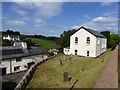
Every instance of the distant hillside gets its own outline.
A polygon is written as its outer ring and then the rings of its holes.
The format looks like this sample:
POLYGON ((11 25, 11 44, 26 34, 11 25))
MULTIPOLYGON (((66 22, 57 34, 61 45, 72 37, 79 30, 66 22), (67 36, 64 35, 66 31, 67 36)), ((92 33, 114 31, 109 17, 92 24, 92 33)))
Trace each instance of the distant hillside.
POLYGON ((56 41, 54 40, 50 40, 42 38, 36 38, 32 37, 28 37, 26 38, 33 40, 31 41, 40 45, 40 47, 44 48, 48 48, 52 46, 56 45, 56 41))
MULTIPOLYGON (((56 46, 57 44, 56 43, 58 39, 58 37, 49 36, 51 37, 49 37, 41 35, 35 35, 37 34, 33 35, 24 35, 17 31, 9 30, 4 31, 0 32, 0 35, 1 37, 7 35, 19 35, 21 41, 25 41, 30 44, 28 45, 29 46, 31 46, 31 43, 28 41, 30 40, 26 41, 28 40, 26 39, 31 39, 33 43, 38 43, 36 44, 40 45, 40 47, 44 48, 48 48, 52 46, 56 46)), ((3 43, 3 40, 2 41, 3 43)))

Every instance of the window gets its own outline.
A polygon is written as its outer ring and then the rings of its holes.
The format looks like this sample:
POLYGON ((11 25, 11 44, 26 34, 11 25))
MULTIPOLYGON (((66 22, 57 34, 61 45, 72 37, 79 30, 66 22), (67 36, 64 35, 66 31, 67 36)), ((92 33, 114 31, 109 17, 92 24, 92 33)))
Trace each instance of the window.
POLYGON ((89 51, 87 51, 87 56, 89 56, 89 51))
POLYGON ((90 37, 87 37, 87 42, 85 43, 90 44, 90 37))
POLYGON ((20 66, 16 66, 18 67, 14 67, 14 71, 16 71, 20 69, 20 66))
POLYGON ((75 37, 75 44, 79 43, 78 42, 78 37, 75 37))
POLYGON ((75 50, 75 54, 76 56, 78 51, 76 50, 75 50))
POLYGON ((69 50, 68 51, 69 53, 69 50))
POLYGON ((98 39, 98 47, 100 44, 100 39, 98 39))
POLYGON ((22 61, 22 59, 20 58, 16 58, 16 62, 22 61))

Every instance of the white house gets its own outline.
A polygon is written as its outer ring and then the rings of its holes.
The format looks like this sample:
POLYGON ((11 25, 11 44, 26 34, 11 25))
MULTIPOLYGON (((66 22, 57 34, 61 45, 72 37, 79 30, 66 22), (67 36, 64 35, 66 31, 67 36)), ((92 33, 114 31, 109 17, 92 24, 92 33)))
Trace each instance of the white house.
POLYGON ((69 55, 71 54, 80 56, 91 57, 96 57, 105 52, 107 47, 107 40, 105 36, 99 33, 98 32, 91 29, 86 28, 84 27, 80 27, 77 32, 70 36, 70 48, 64 48, 63 52, 65 52, 63 53, 69 55))
POLYGON ((0 69, 2 70, 2 75, 4 75, 18 72, 26 70, 29 68, 30 68, 30 66, 38 62, 39 61, 40 61, 47 58, 47 57, 44 53, 44 51, 40 48, 33 48, 29 50, 21 47, 13 46, 8 46, 6 47, 0 47, 0 52, 2 52, 2 56, 1 60, 2 58, 1 62, 2 61, 0 65, 0 69))
POLYGON ((19 36, 14 36, 6 35, 8 36, 3 36, 3 40, 16 41, 20 41, 20 40, 19 36))

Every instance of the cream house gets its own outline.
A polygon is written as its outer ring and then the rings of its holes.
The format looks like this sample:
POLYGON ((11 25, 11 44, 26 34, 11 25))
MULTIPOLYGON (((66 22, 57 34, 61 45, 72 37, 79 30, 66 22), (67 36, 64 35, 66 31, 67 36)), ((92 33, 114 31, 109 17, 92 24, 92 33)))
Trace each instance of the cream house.
MULTIPOLYGON (((27 46, 26 45, 25 42, 22 42, 21 41, 21 45, 20 47, 18 46, 16 46, 17 43, 13 46, 0 47, 0 52, 2 52, 2 58, 0 60, 1 61, 0 68, 2 71, 2 75, 4 75, 18 72, 26 70, 30 68, 31 66, 32 65, 42 60, 47 58, 47 55, 45 54, 43 49, 39 48, 35 47, 37 48, 32 48, 28 50, 27 48, 23 48, 27 46), (23 47, 21 47, 22 45, 24 43, 25 46, 23 47)), ((19 45, 20 43, 20 42, 18 42, 19 45)))
POLYGON ((7 36, 3 36, 3 40, 16 41, 20 41, 20 40, 19 36, 17 36, 13 35, 15 36, 11 35, 13 36, 8 35, 7 36))
POLYGON ((100 55, 106 51, 107 45, 107 40, 105 36, 99 33, 98 32, 91 29, 86 28, 84 27, 80 27, 77 32, 70 36, 70 48, 64 48, 63 53, 64 51, 64 54, 70 55, 70 54, 82 56, 89 57, 96 57, 100 55))

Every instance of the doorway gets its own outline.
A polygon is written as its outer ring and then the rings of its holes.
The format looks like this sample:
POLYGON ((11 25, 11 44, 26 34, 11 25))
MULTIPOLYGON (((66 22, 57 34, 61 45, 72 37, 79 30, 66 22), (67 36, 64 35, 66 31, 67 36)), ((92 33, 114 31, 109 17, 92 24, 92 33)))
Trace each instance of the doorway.
POLYGON ((5 67, 3 68, 2 69, 2 75, 6 75, 6 67, 5 67))
POLYGON ((89 51, 87 51, 87 56, 89 56, 89 51))
POLYGON ((75 50, 75 54, 76 56, 78 51, 76 50, 75 50))

